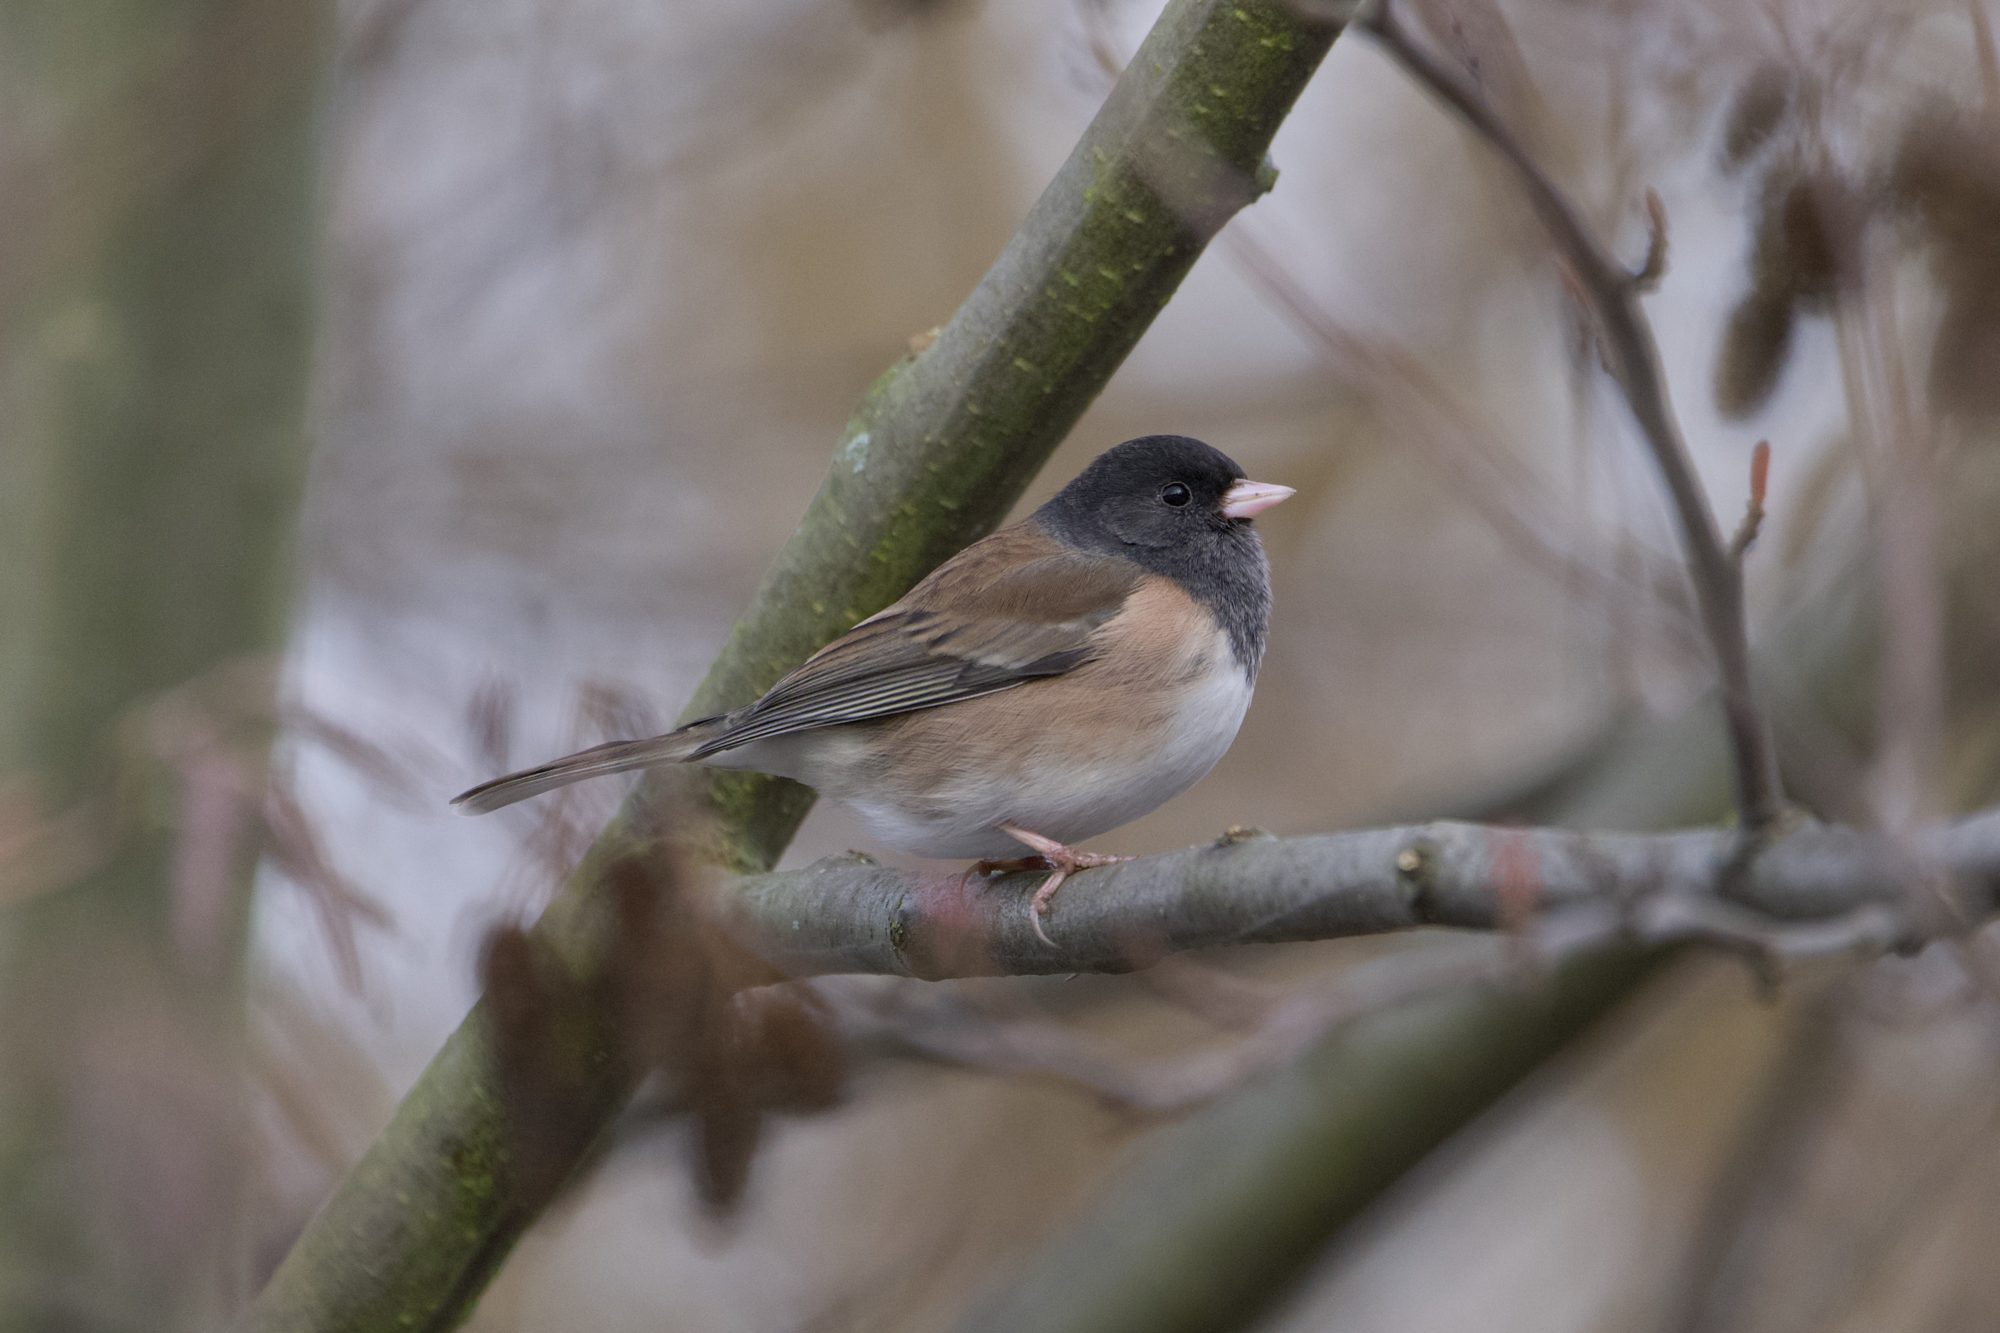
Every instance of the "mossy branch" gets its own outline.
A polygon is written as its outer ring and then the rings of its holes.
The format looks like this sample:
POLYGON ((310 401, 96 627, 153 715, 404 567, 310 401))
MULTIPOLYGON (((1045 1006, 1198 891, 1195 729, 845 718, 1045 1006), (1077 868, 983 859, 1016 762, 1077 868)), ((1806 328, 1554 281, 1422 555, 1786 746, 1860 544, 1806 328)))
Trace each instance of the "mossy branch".
MULTIPOLYGON (((1267 0, 1175 0, 1162 16, 1066 163, 975 291, 924 351, 890 370, 871 390, 850 423, 824 483, 689 707, 690 716, 742 704, 835 634, 892 600, 937 563, 996 524, 1148 327, 1218 228, 1273 181, 1265 156, 1272 136, 1339 31, 1337 22, 1267 0)), ((510 1159, 488 1013, 482 1003, 447 1042, 378 1140, 300 1237, 247 1316, 255 1330, 438 1330, 457 1326, 537 1211, 510 1159)), ((538 923, 535 932, 584 981, 601 971, 610 950, 604 873, 621 852, 656 841, 657 786, 644 783, 538 923)), ((807 790, 772 778, 719 774, 701 791, 720 839, 713 858, 745 872, 769 868, 812 801, 807 790)), ((625 1100, 627 1075, 606 1059, 589 1098, 601 1127, 625 1100)), ((580 1161, 593 1136, 579 1133, 569 1147, 580 1161)))

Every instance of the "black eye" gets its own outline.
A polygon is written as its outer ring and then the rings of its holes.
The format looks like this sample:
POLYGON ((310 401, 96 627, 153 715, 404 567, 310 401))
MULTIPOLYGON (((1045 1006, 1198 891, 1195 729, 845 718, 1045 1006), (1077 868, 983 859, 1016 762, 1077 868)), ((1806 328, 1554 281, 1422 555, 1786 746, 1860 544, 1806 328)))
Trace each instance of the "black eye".
POLYGON ((1190 503, 1193 497, 1190 488, 1183 483, 1173 482, 1163 487, 1160 493, 1161 500, 1168 505, 1174 507, 1183 507, 1190 503))

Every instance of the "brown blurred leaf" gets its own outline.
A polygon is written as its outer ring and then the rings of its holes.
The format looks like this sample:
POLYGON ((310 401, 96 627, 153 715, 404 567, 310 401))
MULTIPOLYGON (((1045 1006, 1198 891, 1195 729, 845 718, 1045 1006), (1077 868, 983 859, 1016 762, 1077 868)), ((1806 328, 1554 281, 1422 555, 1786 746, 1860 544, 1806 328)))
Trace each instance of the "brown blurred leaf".
POLYGON ((634 1082, 657 1073, 672 1092, 676 1111, 690 1118, 696 1193, 711 1210, 727 1211, 743 1194, 768 1112, 821 1110, 837 1102, 845 1079, 845 1053, 820 1002, 783 985, 784 978, 722 931, 664 846, 629 851, 608 868, 610 955, 601 981, 587 990, 571 978, 535 937, 515 926, 498 927, 489 938, 482 967, 521 1169, 532 1190, 552 1190, 562 1183, 553 1168, 577 1159, 577 1137, 595 1122, 596 1061, 610 1060, 634 1082))
POLYGON ((575 1160, 574 1144, 589 1128, 587 1089, 575 1080, 577 1052, 569 1047, 577 1038, 581 998, 533 935, 517 924, 495 927, 486 938, 480 962, 480 977, 494 1034, 498 1083, 505 1103, 511 1160, 523 1197, 538 1206, 554 1196, 575 1160))
POLYGON ((1732 313, 1723 337, 1714 374, 1713 392, 1718 408, 1726 417, 1741 418, 1759 409, 1773 392, 1790 347, 1794 323, 1792 302, 1773 299, 1754 291, 1746 295, 1732 313))
POLYGON ((1916 241, 1925 251, 1945 303, 1931 345, 1929 389, 1935 402, 1945 410, 1982 418, 2000 414, 2000 245, 2000 151, 1995 148, 1991 123, 1934 111, 1915 119, 1900 142, 1888 174, 1887 193, 1893 205, 1914 227, 1916 241))
POLYGON ((262 812, 265 832, 264 851, 271 864, 300 890, 313 907, 346 987, 358 993, 363 981, 357 928, 360 924, 387 931, 394 922, 388 910, 345 875, 333 861, 287 779, 275 776, 267 788, 262 812))
POLYGON ((1865 214, 1856 190, 1829 172, 1808 172, 1789 162, 1776 165, 1765 176, 1754 222, 1748 289, 1733 311, 1717 359, 1713 389, 1718 408, 1728 417, 1744 417, 1760 408, 1775 389, 1791 347, 1794 324, 1801 315, 1821 309, 1854 280, 1865 214))
POLYGON ((1754 70, 1733 100, 1725 121, 1720 155, 1723 172, 1732 174, 1746 166, 1771 140, 1791 109, 1796 95, 1795 78, 1791 69, 1780 62, 1768 61, 1754 70))
POLYGON ((1757 223, 1751 270, 1752 287, 1772 300, 1783 298, 1797 305, 1818 305, 1828 301, 1852 274, 1860 220, 1848 187, 1833 175, 1780 168, 1767 175, 1757 223))
POLYGON ((774 1109, 805 1111, 827 1109, 839 1100, 847 1073, 846 1051, 835 1036, 831 1018, 822 1002, 806 991, 793 988, 767 988, 738 996, 739 1022, 746 1050, 760 1077, 759 1093, 764 1104, 774 1109))

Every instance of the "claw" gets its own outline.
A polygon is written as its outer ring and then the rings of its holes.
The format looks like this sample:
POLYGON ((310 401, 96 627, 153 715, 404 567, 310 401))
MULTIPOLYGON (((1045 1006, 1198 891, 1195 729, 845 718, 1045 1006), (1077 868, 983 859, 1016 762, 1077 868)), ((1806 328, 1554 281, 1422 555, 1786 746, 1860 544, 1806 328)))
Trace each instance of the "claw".
POLYGON ((1057 947, 1042 926, 1053 896, 1070 875, 1080 870, 1115 864, 1133 858, 1120 855, 1080 851, 1014 825, 1000 824, 995 827, 1034 850, 1035 856, 1021 859, 1047 867, 1052 873, 1036 890, 1029 902, 1030 924, 1037 938, 1052 949, 1057 947))
POLYGON ((1029 902, 1030 924, 1037 938, 1052 950, 1057 947, 1044 928, 1043 922, 1049 910, 1050 903, 1056 891, 1069 875, 1070 869, 1065 866, 1058 866, 1035 892, 1029 902))

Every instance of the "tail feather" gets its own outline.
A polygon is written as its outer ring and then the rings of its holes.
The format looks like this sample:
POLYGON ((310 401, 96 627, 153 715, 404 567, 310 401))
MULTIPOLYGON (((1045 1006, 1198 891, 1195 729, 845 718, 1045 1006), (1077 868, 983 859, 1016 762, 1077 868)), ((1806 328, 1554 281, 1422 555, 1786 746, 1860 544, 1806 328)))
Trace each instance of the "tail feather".
POLYGON ((451 804, 466 815, 484 814, 584 779, 687 760, 708 736, 708 728, 699 723, 666 735, 604 744, 531 768, 505 775, 474 787, 453 798, 451 804))

